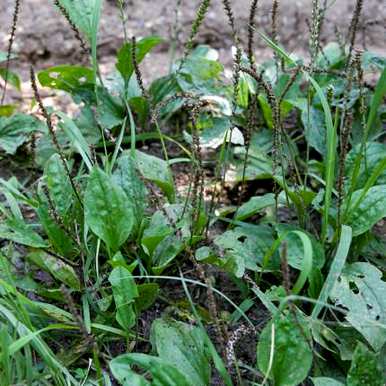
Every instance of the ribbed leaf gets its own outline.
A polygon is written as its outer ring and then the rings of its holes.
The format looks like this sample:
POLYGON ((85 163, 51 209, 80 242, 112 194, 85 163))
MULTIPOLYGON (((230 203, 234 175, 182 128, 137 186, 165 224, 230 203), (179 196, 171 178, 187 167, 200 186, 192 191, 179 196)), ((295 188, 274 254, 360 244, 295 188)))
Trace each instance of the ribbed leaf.
POLYGON ((113 251, 117 251, 122 244, 127 240, 131 232, 133 225, 133 214, 129 200, 122 188, 116 185, 108 175, 96 167, 91 172, 85 194, 84 202, 85 208, 85 218, 86 222, 94 233, 105 242, 109 250, 113 251))

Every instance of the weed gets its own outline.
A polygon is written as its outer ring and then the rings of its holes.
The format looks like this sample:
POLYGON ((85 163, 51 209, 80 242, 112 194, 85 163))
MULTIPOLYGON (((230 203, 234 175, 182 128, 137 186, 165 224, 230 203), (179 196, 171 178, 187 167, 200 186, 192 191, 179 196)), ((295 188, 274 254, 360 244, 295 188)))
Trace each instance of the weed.
MULTIPOLYGON (((87 2, 55 1, 86 52, 83 34, 92 48, 92 67, 62 65, 30 73, 31 88, 42 120, 25 113, 0 112, 0 147, 2 160, 21 168, 26 145, 30 144, 34 158, 28 161, 33 172, 29 178, 0 178, 0 383, 37 385, 112 385, 207 386, 220 383, 227 386, 250 384, 271 385, 336 384, 382 386, 386 340, 384 237, 378 230, 386 216, 386 148, 384 142, 386 80, 385 57, 356 49, 364 1, 357 0, 346 43, 342 37, 323 48, 321 36, 331 2, 312 1, 308 58, 295 58, 279 43, 279 8, 284 14, 286 3, 272 1, 269 38, 257 26, 258 0, 251 0, 247 25, 239 25, 231 1, 221 0, 233 41, 233 74, 230 80, 212 47, 198 44, 198 35, 212 2, 201 0, 186 42, 178 60, 178 10, 186 5, 178 0, 169 74, 148 79, 141 73, 141 62, 163 40, 155 36, 128 39, 123 1, 116 2, 124 28, 124 42, 117 54, 116 69, 107 75, 99 70, 97 37, 101 0, 87 2), (42 86, 71 96, 77 111, 69 117, 58 109, 50 110, 39 91, 42 86), (261 63, 254 51, 257 35, 272 49, 275 60, 261 63), (240 33, 243 26, 248 32, 244 48, 240 33), (377 82, 369 85, 369 73, 377 82)), ((1 55, 8 74, 20 4, 16 2, 8 51, 1 55)))

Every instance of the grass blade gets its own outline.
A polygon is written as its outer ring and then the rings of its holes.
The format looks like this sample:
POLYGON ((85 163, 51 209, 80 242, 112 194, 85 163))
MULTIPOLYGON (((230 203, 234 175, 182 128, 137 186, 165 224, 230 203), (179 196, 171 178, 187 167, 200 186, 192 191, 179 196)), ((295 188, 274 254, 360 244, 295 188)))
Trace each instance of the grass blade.
POLYGON ((317 319, 320 313, 323 308, 323 304, 327 302, 329 296, 345 264, 347 258, 351 243, 352 237, 352 228, 343 224, 342 228, 340 241, 337 250, 328 275, 323 287, 319 296, 318 301, 315 306, 311 315, 313 319, 317 319))

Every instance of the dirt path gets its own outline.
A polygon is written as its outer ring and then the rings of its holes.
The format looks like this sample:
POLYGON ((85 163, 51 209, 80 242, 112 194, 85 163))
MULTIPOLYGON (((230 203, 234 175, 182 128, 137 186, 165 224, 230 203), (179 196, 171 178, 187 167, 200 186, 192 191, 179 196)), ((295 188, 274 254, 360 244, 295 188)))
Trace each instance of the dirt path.
MULTIPOLYGON (((23 87, 24 93, 28 95, 28 68, 31 62, 38 69, 65 63, 79 63, 82 59, 82 53, 79 44, 64 18, 58 12, 50 0, 23 0, 14 49, 20 59, 12 64, 13 69, 20 72, 25 83, 23 87)), ((128 35, 144 36, 157 33, 169 41, 173 34, 173 27, 178 14, 179 46, 185 41, 199 1, 182 0, 179 12, 175 12, 177 0, 127 0, 126 10, 128 35)), ((279 30, 281 43, 290 51, 305 52, 309 37, 307 21, 311 13, 312 0, 283 0, 280 7, 279 30)), ((123 41, 122 24, 114 1, 105 0, 103 9, 99 39, 99 54, 102 66, 102 71, 106 71, 114 65, 114 55, 123 41)), ((229 27, 226 21, 220 0, 213 0, 209 13, 199 36, 199 42, 209 44, 220 50, 220 57, 226 65, 230 65, 232 40, 229 27)), ((367 31, 359 36, 359 43, 379 52, 386 53, 386 0, 364 0, 364 9, 361 24, 367 26, 367 31)), ((336 40, 334 25, 342 35, 346 34, 356 0, 338 0, 328 11, 322 37, 323 42, 336 40)), ((144 65, 145 78, 150 80, 167 72, 170 59, 168 44, 163 44, 144 65)), ((0 9, 0 50, 6 51, 9 27, 12 17, 14 0, 1 0, 0 9)), ((240 35, 245 41, 250 0, 232 0, 237 24, 240 31, 240 35)), ((270 20, 271 0, 260 0, 258 6, 257 27, 267 33, 270 29, 270 20)), ((272 54, 261 40, 256 42, 256 57, 259 62, 272 54)))

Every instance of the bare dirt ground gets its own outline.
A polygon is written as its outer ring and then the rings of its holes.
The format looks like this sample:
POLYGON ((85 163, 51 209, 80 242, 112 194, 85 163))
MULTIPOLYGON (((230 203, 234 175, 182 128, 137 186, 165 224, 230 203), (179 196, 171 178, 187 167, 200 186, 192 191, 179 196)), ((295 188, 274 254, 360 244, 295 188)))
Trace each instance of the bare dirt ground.
MULTIPOLYGON (((20 73, 23 80, 23 98, 29 97, 28 66, 32 63, 38 71, 53 65, 86 62, 79 44, 63 16, 59 13, 51 0, 22 0, 21 5, 21 12, 16 35, 14 50, 18 55, 18 60, 13 60, 12 69, 20 73)), ((138 37, 154 34, 160 35, 170 42, 177 29, 178 33, 177 45, 179 49, 185 41, 200 0, 182 0, 179 9, 175 7, 179 0, 127 0, 125 12, 127 17, 127 30, 129 36, 134 35, 138 37)), ((312 0, 283 0, 280 5, 279 30, 281 44, 288 50, 306 54, 309 37, 308 21, 311 14, 312 0)), ((114 56, 123 41, 122 23, 114 0, 105 0, 103 9, 99 39, 99 54, 102 71, 106 72, 113 67, 115 61, 114 56)), ((386 54, 386 0, 364 0, 364 8, 358 44, 386 54)), ((230 66, 232 38, 220 0, 214 0, 199 36, 198 42, 209 44, 220 51, 220 57, 226 66, 230 66)), ((330 8, 323 28, 322 41, 326 42, 337 39, 337 35, 345 36, 350 22, 355 0, 337 0, 330 8)), ((167 73, 170 60, 170 44, 165 42, 142 66, 147 81, 167 73)), ((14 0, 0 0, 0 50, 6 51, 14 4, 14 0)), ((241 38, 245 40, 247 35, 248 17, 250 0, 233 0, 233 8, 241 38)), ((270 29, 271 0, 259 0, 257 17, 257 28, 267 33, 270 29)), ((259 62, 273 54, 265 46, 263 40, 256 39, 256 57, 259 62)), ((11 92, 8 98, 19 99, 20 95, 11 92)))

